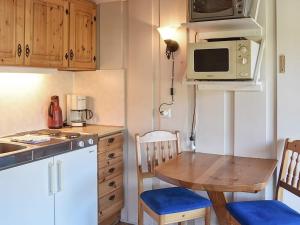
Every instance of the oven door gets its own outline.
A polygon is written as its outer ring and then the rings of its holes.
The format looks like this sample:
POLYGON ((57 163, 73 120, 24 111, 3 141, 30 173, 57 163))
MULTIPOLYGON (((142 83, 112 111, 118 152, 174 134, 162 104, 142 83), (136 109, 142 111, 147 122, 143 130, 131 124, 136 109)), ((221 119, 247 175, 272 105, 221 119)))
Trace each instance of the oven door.
POLYGON ((227 42, 211 42, 199 44, 190 44, 188 52, 188 67, 187 78, 195 80, 233 80, 237 79, 236 72, 236 41, 229 41, 227 42))
POLYGON ((191 21, 197 21, 214 19, 223 18, 229 18, 234 16, 235 12, 234 6, 235 4, 235 0, 190 0, 190 11, 191 21))

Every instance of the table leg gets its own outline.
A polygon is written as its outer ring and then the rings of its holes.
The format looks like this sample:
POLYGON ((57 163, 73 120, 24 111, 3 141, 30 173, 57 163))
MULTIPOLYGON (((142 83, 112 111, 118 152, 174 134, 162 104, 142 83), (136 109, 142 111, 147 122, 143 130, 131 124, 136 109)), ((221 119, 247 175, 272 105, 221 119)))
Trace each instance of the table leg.
POLYGON ((232 223, 231 217, 229 213, 226 208, 226 204, 227 202, 223 192, 215 192, 207 191, 209 197, 212 202, 213 206, 213 207, 217 216, 219 224, 222 225, 231 225, 232 223))

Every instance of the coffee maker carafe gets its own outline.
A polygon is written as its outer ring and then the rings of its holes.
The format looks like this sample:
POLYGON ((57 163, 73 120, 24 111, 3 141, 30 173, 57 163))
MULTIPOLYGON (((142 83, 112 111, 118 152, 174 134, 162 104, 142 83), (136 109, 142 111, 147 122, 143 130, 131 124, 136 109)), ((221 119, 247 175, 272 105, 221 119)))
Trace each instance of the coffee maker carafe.
POLYGON ((48 109, 48 127, 51 129, 58 129, 62 128, 63 124, 62 113, 62 111, 59 105, 59 97, 57 96, 52 96, 51 98, 51 102, 48 109))
POLYGON ((77 127, 81 127, 86 126, 87 120, 91 120, 93 116, 93 112, 91 110, 87 109, 87 98, 86 96, 72 95, 67 95, 67 124, 70 126, 77 127))

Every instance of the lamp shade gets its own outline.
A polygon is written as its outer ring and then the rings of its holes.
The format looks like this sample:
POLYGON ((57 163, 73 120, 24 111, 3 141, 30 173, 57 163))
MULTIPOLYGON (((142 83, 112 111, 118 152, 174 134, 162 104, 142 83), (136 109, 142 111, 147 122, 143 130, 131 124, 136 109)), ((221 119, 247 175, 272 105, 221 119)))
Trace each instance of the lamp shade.
POLYGON ((179 25, 172 25, 174 26, 169 26, 161 27, 157 28, 158 32, 159 32, 162 39, 165 40, 174 40, 176 36, 176 33, 179 27, 179 25))

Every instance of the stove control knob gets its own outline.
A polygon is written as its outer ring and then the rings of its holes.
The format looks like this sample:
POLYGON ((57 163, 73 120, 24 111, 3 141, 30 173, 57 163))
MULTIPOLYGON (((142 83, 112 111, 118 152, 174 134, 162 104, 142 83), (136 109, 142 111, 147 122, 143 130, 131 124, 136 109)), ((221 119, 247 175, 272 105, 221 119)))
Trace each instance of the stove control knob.
POLYGON ((94 144, 94 140, 92 139, 88 139, 88 143, 89 145, 93 145, 94 144))
POLYGON ((83 147, 85 146, 84 141, 79 141, 78 143, 78 147, 84 148, 83 147))

